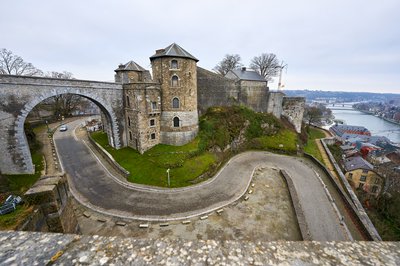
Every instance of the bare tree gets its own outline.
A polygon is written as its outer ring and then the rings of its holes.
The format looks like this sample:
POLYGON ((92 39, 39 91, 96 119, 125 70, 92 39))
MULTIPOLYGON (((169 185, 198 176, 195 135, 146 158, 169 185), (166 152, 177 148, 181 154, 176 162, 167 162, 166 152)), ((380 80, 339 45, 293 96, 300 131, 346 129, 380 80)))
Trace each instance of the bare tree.
POLYGON ((305 109, 304 114, 304 118, 307 122, 309 126, 313 123, 317 123, 320 122, 323 115, 323 110, 322 112, 321 108, 314 106, 306 106, 305 109))
POLYGON ((36 76, 42 76, 43 72, 35 67, 30 63, 24 61, 21 56, 15 55, 11 51, 3 48, 4 49, 0 49, 0 74, 13 75, 36 76))
POLYGON ((51 71, 46 73, 45 77, 55 78, 64 79, 74 79, 73 74, 71 72, 65 71, 61 72, 51 71))
POLYGON ((276 55, 272 53, 262 53, 261 55, 253 57, 251 61, 250 68, 254 69, 257 72, 262 76, 268 81, 272 80, 272 77, 278 76, 280 69, 281 71, 281 67, 278 60, 276 55))
POLYGON ((241 59, 240 55, 236 54, 226 54, 224 58, 215 66, 213 70, 220 74, 224 76, 231 70, 239 68, 244 65, 241 63, 241 59))

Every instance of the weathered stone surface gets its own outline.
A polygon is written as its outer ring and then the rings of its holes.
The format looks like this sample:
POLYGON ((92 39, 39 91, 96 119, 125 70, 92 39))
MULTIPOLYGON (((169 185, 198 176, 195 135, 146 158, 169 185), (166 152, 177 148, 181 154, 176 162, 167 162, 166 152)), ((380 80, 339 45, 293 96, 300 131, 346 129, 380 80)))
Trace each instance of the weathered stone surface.
POLYGON ((283 110, 282 115, 284 116, 293 124, 297 132, 300 133, 301 131, 301 126, 303 117, 305 102, 305 98, 303 97, 285 97, 283 98, 282 107, 283 110))
POLYGON ((66 235, 58 234, 23 232, 0 232, 0 259, 3 265, 21 264, 26 265, 33 265, 37 264, 44 265, 52 262, 58 265, 88 264, 93 265, 165 265, 301 265, 400 265, 400 243, 396 242, 287 242, 281 241, 277 242, 217 241, 212 240, 202 241, 168 240, 164 239, 154 240, 108 237, 66 235))
POLYGON ((43 227, 43 222, 47 225, 45 229, 52 232, 75 233, 77 229, 77 221, 73 211, 71 200, 68 195, 68 185, 65 176, 43 176, 25 193, 25 197, 28 202, 40 209, 39 216, 34 213, 31 221, 32 225, 24 226, 21 230, 32 228, 43 227))

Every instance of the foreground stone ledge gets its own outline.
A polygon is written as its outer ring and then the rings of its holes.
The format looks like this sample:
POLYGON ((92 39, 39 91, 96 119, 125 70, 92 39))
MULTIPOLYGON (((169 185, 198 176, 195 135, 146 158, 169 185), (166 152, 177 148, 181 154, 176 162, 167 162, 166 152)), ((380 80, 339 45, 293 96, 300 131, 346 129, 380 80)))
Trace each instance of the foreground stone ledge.
POLYGON ((400 242, 285 242, 258 242, 216 241, 211 240, 205 241, 165 240, 167 239, 155 240, 126 238, 91 236, 29 232, 19 232, 6 231, 0 233, 0 260, 2 265, 45 265, 52 262, 56 265, 107 265, 111 264, 120 265, 157 265, 161 264, 176 265, 274 265, 278 264, 299 265, 317 264, 322 265, 400 265, 400 242))

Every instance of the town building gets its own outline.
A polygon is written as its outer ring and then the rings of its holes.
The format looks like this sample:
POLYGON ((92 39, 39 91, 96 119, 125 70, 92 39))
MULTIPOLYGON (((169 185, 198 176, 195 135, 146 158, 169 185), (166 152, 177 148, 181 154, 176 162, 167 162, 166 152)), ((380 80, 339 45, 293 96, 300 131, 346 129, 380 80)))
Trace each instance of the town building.
POLYGON ((382 190, 383 182, 383 178, 378 174, 374 171, 374 167, 368 162, 360 156, 356 156, 354 157, 350 157, 345 159, 343 163, 344 163, 345 174, 346 178, 354 189, 361 189, 371 195, 375 196, 379 195, 380 191, 382 190))

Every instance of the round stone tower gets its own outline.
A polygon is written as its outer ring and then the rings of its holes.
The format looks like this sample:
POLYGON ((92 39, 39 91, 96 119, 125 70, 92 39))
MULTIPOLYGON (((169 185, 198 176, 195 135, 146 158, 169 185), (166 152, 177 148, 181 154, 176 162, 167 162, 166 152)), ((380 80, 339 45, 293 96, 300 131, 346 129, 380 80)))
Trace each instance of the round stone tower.
POLYGON ((161 107, 160 130, 160 142, 165 144, 176 145, 182 145, 187 143, 194 139, 198 131, 197 87, 197 59, 177 44, 174 43, 164 49, 160 49, 150 58, 152 66, 153 80, 160 83, 161 89, 161 107))

